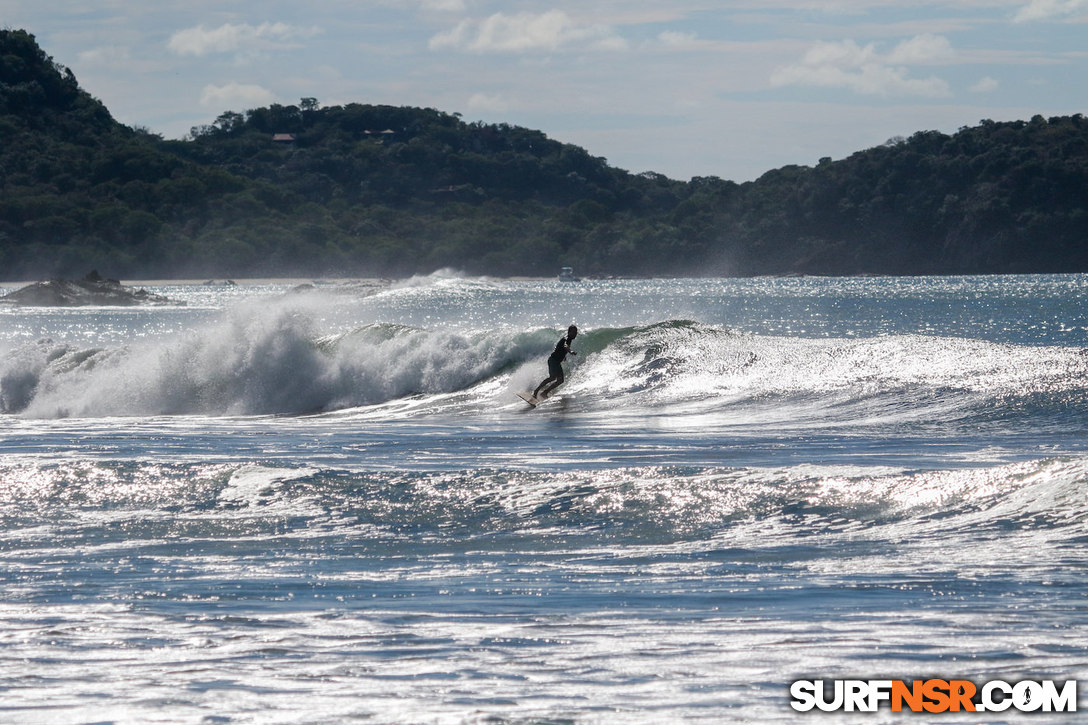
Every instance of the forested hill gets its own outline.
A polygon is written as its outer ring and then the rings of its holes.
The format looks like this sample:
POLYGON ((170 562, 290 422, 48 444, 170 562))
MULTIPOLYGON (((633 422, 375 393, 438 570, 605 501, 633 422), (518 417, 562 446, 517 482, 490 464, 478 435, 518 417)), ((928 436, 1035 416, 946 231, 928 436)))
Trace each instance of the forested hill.
POLYGON ((648 275, 678 274, 885 273, 893 274, 1088 271, 1088 121, 1079 116, 998 123, 989 120, 955 134, 923 132, 839 160, 773 170, 754 182, 738 184, 712 176, 677 182, 655 173, 630 174, 579 148, 520 127, 464 122, 458 115, 423 109, 353 104, 323 108, 315 99, 222 115, 179 142, 118 124, 103 105, 81 90, 71 72, 53 62, 27 31, 0 29, 0 278, 13 279, 82 274, 93 267, 114 277, 304 275, 403 275, 446 267, 493 275, 552 275, 564 264, 583 274, 648 275))

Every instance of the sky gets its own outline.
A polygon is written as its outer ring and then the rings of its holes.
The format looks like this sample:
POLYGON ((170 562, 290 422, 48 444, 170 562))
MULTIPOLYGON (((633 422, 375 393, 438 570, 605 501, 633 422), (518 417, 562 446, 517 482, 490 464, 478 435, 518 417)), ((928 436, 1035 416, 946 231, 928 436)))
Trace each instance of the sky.
POLYGON ((822 157, 839 158, 921 130, 952 132, 985 119, 1008 121, 1088 112, 1088 0, 639 0, 295 0, 0 0, 0 26, 28 30, 55 61, 71 69, 84 89, 103 102, 119 122, 182 139, 192 127, 213 122, 219 114, 315 97, 323 106, 362 103, 433 108, 474 121, 520 125, 583 148, 630 172, 653 171, 680 180, 707 175, 742 182, 789 164, 816 165, 822 157))

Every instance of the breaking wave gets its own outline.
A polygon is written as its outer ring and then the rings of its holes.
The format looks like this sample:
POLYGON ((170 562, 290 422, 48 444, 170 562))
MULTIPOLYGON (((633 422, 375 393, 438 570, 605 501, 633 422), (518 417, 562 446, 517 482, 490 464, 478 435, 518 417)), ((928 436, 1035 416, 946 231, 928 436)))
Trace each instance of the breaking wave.
MULTIPOLYGON (((0 358, 0 411, 35 418, 195 414, 210 415, 309 414, 420 398, 477 409, 512 404, 511 390, 533 388, 545 371, 544 360, 561 331, 554 329, 465 331, 431 330, 392 324, 372 324, 328 335, 310 313, 296 308, 246 306, 228 312, 221 320, 170 339, 105 348, 86 348, 46 339, 23 345, 0 358)), ((578 337, 572 373, 561 392, 578 400, 584 409, 669 410, 677 414, 713 411, 729 405, 787 405, 794 413, 868 420, 889 416, 991 417, 1050 407, 1055 415, 1083 416, 1088 363, 1080 350, 1061 347, 1027 347, 976 340, 912 335, 821 339, 751 335, 684 319, 650 325, 589 330, 578 337)))
MULTIPOLYGON (((66 463, 13 461, 0 467, 7 486, 0 493, 0 516, 34 518, 49 510, 62 519, 65 509, 96 506, 124 520, 138 514, 144 527, 177 529, 180 513, 187 525, 242 536, 259 534, 328 536, 337 530, 357 545, 360 538, 351 533, 366 530, 365 538, 399 540, 409 530, 426 539, 470 540, 548 532, 548 537, 666 542, 703 541, 716 548, 771 546, 776 539, 818 546, 821 535, 913 541, 923 549, 946 550, 950 536, 988 544, 1026 535, 1068 546, 1070 536, 1083 539, 1088 510, 1083 492, 1088 476, 1088 458, 1032 460, 992 467, 915 472, 891 468, 805 465, 776 468, 635 467, 598 471, 535 472, 493 469, 453 472, 383 472, 217 463, 160 464, 85 461, 66 463), (282 530, 285 519, 293 520, 294 533, 282 530), (242 529, 222 524, 234 519, 242 529)), ((910 567, 890 560, 881 567, 910 567)), ((129 529, 121 526, 116 535, 127 536, 129 529)), ((151 539, 168 534, 152 530, 151 539)), ((192 530, 194 539, 208 532, 192 530)))

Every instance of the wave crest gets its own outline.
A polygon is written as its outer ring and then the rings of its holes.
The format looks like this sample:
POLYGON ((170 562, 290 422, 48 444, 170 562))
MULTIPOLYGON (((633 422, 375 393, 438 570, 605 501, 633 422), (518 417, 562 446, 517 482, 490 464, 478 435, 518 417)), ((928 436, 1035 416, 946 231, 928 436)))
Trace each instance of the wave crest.
MULTIPOLYGON (((471 332, 422 329, 396 324, 373 324, 325 335, 314 308, 241 306, 218 321, 168 340, 102 350, 43 340, 12 350, 0 362, 0 410, 37 418, 175 414, 231 415, 312 413, 383 403, 421 396, 453 396, 476 409, 511 402, 510 389, 530 389, 545 373, 544 361, 562 331, 548 329, 471 332)), ((672 320, 645 326, 586 330, 576 341, 577 356, 562 395, 578 397, 586 409, 670 409, 678 414, 711 412, 736 404, 775 405, 790 415, 825 415, 836 407, 838 419, 861 423, 891 416, 902 418, 937 413, 946 423, 966 413, 991 419, 1056 405, 1055 415, 1081 415, 1088 362, 1077 349, 1014 346, 973 340, 908 335, 852 339, 754 336, 689 320, 672 320)))

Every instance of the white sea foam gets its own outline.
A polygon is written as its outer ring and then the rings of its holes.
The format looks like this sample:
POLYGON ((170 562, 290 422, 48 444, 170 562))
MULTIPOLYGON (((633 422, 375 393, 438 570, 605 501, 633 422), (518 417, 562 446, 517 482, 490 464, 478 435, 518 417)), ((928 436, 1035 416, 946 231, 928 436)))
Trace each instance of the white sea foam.
MULTIPOLYGON (((271 468, 264 466, 250 464, 240 467, 231 473, 228 483, 218 494, 218 501, 251 507, 266 503, 269 497, 275 494, 277 488, 286 482, 307 477, 317 473, 317 469, 305 468, 298 469, 290 468, 271 468)), ((293 505, 291 510, 296 510, 293 505)))
MULTIPOLYGON (((464 403, 490 406, 506 391, 532 388, 544 375, 544 360, 558 333, 542 329, 520 332, 503 329, 473 332, 374 323, 343 332, 323 333, 320 304, 312 301, 234 307, 219 320, 174 337, 103 349, 42 340, 11 351, 0 363, 0 397, 4 410, 32 417, 103 416, 196 413, 214 415, 311 413, 389 402, 420 395, 441 396, 478 388, 464 403)), ((837 405, 866 402, 867 410, 850 414, 871 420, 915 414, 945 404, 948 392, 979 394, 989 399, 1079 389, 1088 371, 1084 356, 1067 348, 1024 347, 976 340, 901 335, 858 339, 789 338, 739 334, 694 322, 675 321, 643 327, 590 330, 576 341, 582 355, 568 360, 574 371, 562 392, 579 395, 607 409, 699 403, 709 410, 727 403, 777 398, 837 405)))
MULTIPOLYGON (((203 288, 201 310, 49 310, 0 316, 0 371, 7 407, 0 437, 0 680, 7 719, 20 722, 260 721, 549 722, 794 722, 788 683, 800 677, 953 677, 973 680, 1088 679, 1085 567, 1088 521, 1084 330, 1079 327, 1088 275, 1062 278, 661 280, 579 284, 424 278, 409 286, 310 292, 247 303, 203 288), (509 390, 540 381, 548 353, 571 318, 583 329, 558 399, 530 411, 509 390), (310 410, 314 415, 225 415, 310 410)), ((1038 722, 1061 722, 1068 714, 1036 713, 1038 722)))
POLYGON ((199 413, 218 414, 303 413, 382 402, 411 395, 453 392, 488 378, 538 352, 526 335, 509 340, 495 333, 480 335, 441 331, 435 332, 385 325, 368 326, 345 334, 318 337, 316 323, 302 310, 279 306, 261 310, 250 307, 234 310, 221 321, 167 340, 108 349, 82 349, 45 340, 22 347, 4 358, 0 372, 5 410, 33 417, 96 416, 199 413))

